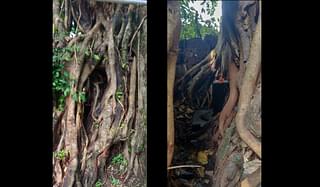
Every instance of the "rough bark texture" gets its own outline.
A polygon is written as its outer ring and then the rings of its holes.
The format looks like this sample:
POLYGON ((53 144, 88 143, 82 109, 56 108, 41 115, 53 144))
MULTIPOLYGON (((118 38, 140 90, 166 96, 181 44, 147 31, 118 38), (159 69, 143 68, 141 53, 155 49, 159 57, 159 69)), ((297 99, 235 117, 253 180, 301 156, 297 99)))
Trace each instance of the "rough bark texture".
POLYGON ((216 155, 216 163, 213 180, 213 186, 221 187, 230 186, 259 186, 261 182, 261 174, 260 170, 261 160, 261 94, 261 77, 260 79, 261 65, 261 7, 258 1, 240 1, 236 2, 223 2, 223 15, 222 32, 223 38, 226 42, 225 46, 221 48, 221 52, 225 51, 227 46, 229 53, 222 53, 222 57, 225 55, 231 55, 220 65, 229 66, 228 76, 230 80, 230 91, 228 100, 220 115, 218 129, 215 135, 215 140, 219 146, 216 155), (238 69, 234 72, 232 68, 238 69))
POLYGON ((167 167, 169 167, 171 163, 173 155, 174 149, 174 118, 173 97, 173 92, 175 76, 175 71, 178 54, 179 42, 179 38, 181 26, 180 19, 180 5, 178 1, 168 1, 167 12, 168 18, 167 29, 167 167))
POLYGON ((54 62, 54 66, 61 64, 63 68, 59 73, 69 75, 65 81, 70 89, 63 94, 54 89, 53 145, 54 152, 53 157, 53 186, 73 187, 112 186, 146 186, 146 104, 147 24, 146 19, 147 11, 146 6, 139 6, 98 2, 88 0, 66 1, 53 0, 54 34, 53 38, 54 58, 58 56, 55 51, 62 51, 62 57, 70 55, 70 58, 63 58, 54 62), (62 98, 66 104, 58 111, 58 101, 62 98))
POLYGON ((222 21, 217 43, 214 49, 203 59, 189 69, 185 74, 175 81, 175 91, 183 96, 180 102, 186 100, 190 101, 190 105, 200 107, 205 103, 210 101, 210 87, 212 83, 207 84, 204 80, 213 78, 212 82, 224 82, 226 79, 229 83, 229 93, 225 104, 221 112, 216 117, 218 120, 213 123, 218 124, 213 131, 213 138, 215 163, 212 186, 216 187, 237 186, 259 186, 261 181, 260 177, 261 155, 261 46, 261 2, 257 1, 222 1, 222 21), (200 90, 206 94, 199 94, 200 90))

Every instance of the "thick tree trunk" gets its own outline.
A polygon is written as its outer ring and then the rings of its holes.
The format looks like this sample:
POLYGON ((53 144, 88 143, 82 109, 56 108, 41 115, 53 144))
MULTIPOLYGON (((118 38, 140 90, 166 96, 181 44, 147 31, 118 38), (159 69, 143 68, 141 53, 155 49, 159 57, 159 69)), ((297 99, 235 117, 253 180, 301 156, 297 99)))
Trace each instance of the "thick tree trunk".
POLYGON ((178 55, 179 39, 181 27, 180 18, 180 5, 179 1, 168 1, 167 12, 168 18, 167 29, 167 167, 169 167, 171 163, 173 155, 174 149, 174 117, 173 96, 173 92, 175 76, 175 72, 177 59, 178 55))
POLYGON ((72 1, 68 0, 62 1, 63 9, 60 0, 54 0, 54 41, 53 45, 54 53, 54 67, 59 66, 63 67, 57 74, 65 74, 69 76, 63 80, 66 87, 61 91, 54 86, 55 106, 62 105, 57 100, 64 100, 65 105, 60 110, 54 107, 53 140, 54 155, 53 160, 53 185, 66 187, 81 186, 85 187, 118 185, 125 186, 146 186, 146 75, 147 43, 146 6, 139 6, 124 4, 116 4, 84 0, 72 1), (72 31, 74 36, 68 34, 72 31), (63 58, 68 55, 71 58, 63 58), (80 33, 75 33, 74 29, 80 33))
POLYGON ((222 56, 226 54, 230 55, 229 60, 222 62, 225 67, 229 66, 228 74, 230 85, 230 92, 228 100, 220 115, 218 129, 215 136, 219 147, 216 154, 216 162, 213 180, 213 186, 221 187, 230 186, 259 186, 261 182, 261 145, 260 141, 261 135, 261 80, 260 76, 261 66, 261 8, 259 1, 239 1, 237 2, 223 2, 223 14, 222 33, 225 46, 221 48, 222 56), (230 51, 230 53, 222 53, 226 50, 230 51), (217 140, 220 135, 221 139, 217 140))
POLYGON ((191 105, 202 106, 206 99, 196 94, 198 89, 210 92, 210 84, 204 84, 204 78, 214 75, 218 82, 226 79, 229 83, 229 94, 226 102, 221 112, 214 118, 218 119, 217 125, 214 130, 213 139, 214 143, 218 148, 215 149, 215 163, 213 179, 213 187, 240 186, 258 186, 261 182, 261 119, 261 12, 261 2, 257 1, 222 1, 222 18, 221 29, 216 47, 201 61, 188 70, 182 77, 177 80, 175 86, 176 92, 181 92, 181 95, 188 100, 191 105))

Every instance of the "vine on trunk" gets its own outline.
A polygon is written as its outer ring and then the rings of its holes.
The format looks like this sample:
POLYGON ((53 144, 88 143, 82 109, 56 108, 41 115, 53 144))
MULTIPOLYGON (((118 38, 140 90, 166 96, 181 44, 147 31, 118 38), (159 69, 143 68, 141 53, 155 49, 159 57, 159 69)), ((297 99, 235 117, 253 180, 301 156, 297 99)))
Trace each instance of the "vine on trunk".
POLYGON ((106 186, 119 184, 124 185, 135 185, 142 186, 146 185, 146 68, 147 30, 146 19, 147 11, 146 6, 137 6, 130 4, 117 4, 82 0, 74 1, 66 0, 62 1, 54 0, 53 5, 53 47, 54 51, 53 68, 53 88, 54 99, 53 134, 54 138, 53 143, 53 186, 71 187, 76 186, 106 186), (124 164, 120 167, 111 159, 116 155, 123 154, 124 164))

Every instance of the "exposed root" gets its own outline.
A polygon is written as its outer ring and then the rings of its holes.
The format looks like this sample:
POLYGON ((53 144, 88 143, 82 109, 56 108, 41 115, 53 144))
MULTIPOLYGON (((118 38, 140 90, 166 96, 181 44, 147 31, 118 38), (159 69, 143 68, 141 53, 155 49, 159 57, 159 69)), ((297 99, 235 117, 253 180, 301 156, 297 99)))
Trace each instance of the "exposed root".
POLYGON ((135 32, 132 37, 132 39, 131 39, 129 44, 130 48, 129 52, 131 52, 133 42, 138 32, 143 24, 147 17, 148 16, 144 16, 141 21, 135 32))
MULTIPOLYGON (((241 152, 243 142, 261 159, 261 143, 252 133, 260 131, 261 122, 260 117, 260 96, 252 98, 258 94, 254 92, 258 89, 259 77, 261 69, 261 29, 260 21, 261 13, 261 7, 258 7, 259 1, 243 2, 229 2, 227 1, 223 3, 223 17, 221 26, 221 30, 217 44, 213 51, 217 53, 214 58, 210 58, 210 54, 204 59, 191 68, 180 78, 175 83, 175 92, 177 96, 183 96, 181 100, 188 99, 195 99, 196 101, 191 101, 192 105, 205 107, 207 100, 210 107, 211 94, 209 88, 216 83, 229 83, 229 96, 221 112, 215 116, 219 116, 218 124, 214 130, 213 143, 219 147, 215 154, 216 158, 214 174, 214 186, 241 186, 248 183, 249 177, 242 181, 240 180, 244 177, 241 169, 243 166, 243 157, 244 152, 241 152), (228 79, 215 80, 210 84, 207 85, 204 78, 210 79, 209 75, 215 74, 215 78, 220 77, 228 79), (210 66, 212 72, 208 71, 210 66), (202 99, 195 98, 195 96, 200 97, 202 99), (246 126, 250 126, 250 129, 246 126)), ((258 179, 249 185, 256 186, 262 180, 258 179)), ((168 146, 168 152, 173 151, 174 142, 168 146)), ((173 166, 168 168, 173 169, 180 168, 173 166)), ((170 140, 168 135, 168 142, 170 140)))
POLYGON ((236 117, 236 124, 237 130, 242 140, 261 158, 261 142, 256 139, 245 126, 245 117, 249 108, 249 104, 252 96, 254 92, 261 66, 261 28, 260 17, 259 19, 256 30, 254 34, 251 46, 250 54, 246 70, 244 75, 243 82, 240 90, 239 105, 239 111, 236 117))
POLYGON ((187 93, 190 99, 192 98, 192 96, 193 90, 195 86, 203 75, 210 71, 209 66, 210 65, 205 65, 201 67, 199 72, 193 77, 193 80, 190 85, 187 89, 187 93))
POLYGON ((214 63, 216 59, 216 54, 217 56, 215 49, 212 49, 209 54, 202 60, 191 68, 180 78, 175 82, 175 87, 181 84, 182 81, 186 81, 186 77, 193 77, 195 73, 199 71, 199 67, 200 68, 207 63, 211 66, 212 66, 216 65, 214 63))
MULTIPOLYGON (((139 85, 146 77, 145 69, 137 75, 137 68, 146 63, 144 50, 140 55, 139 49, 140 33, 144 34, 143 40, 146 40, 145 15, 141 14, 140 25, 136 26, 135 14, 140 14, 141 7, 135 8, 131 5, 117 5, 109 3, 102 3, 98 7, 90 2, 90 11, 94 10, 96 15, 93 27, 89 21, 90 16, 83 4, 88 2, 80 1, 72 3, 64 1, 64 9, 60 9, 60 1, 55 0, 54 6, 55 18, 54 27, 60 32, 64 32, 64 26, 70 31, 70 20, 76 22, 79 29, 83 28, 83 34, 74 37, 64 36, 63 41, 57 33, 53 46, 69 53, 72 59, 61 62, 64 66, 64 70, 70 74, 70 91, 65 100, 64 111, 53 121, 54 141, 55 152, 67 153, 59 158, 53 158, 53 183, 54 187, 94 186, 98 179, 107 185, 109 180, 106 174, 106 170, 109 158, 113 153, 111 147, 121 141, 137 146, 136 144, 143 145, 146 132, 143 121, 146 117, 136 116, 136 110, 146 110, 145 101, 141 104, 136 98, 138 89, 139 100, 144 100, 145 94, 145 83, 137 89, 137 79, 139 85), (129 40, 133 48, 137 53, 128 53, 129 40), (114 29, 121 26, 120 33, 114 33, 114 29), (60 11, 64 12, 65 17, 61 20, 60 11), (79 93, 85 98, 81 101, 74 98, 80 98, 79 93), (135 36, 131 36, 133 29, 137 29, 135 36), (131 20, 129 25, 125 23, 127 18, 131 20), (125 70, 122 66, 122 63, 128 64, 125 70), (117 54, 120 49, 125 55, 117 54), (135 48, 138 35, 138 49, 135 48), (128 17, 123 16, 127 10, 128 17), (134 58, 134 63, 128 60, 134 58), (126 60, 120 63, 121 58, 126 60), (116 19, 120 17, 125 19, 116 19)), ((130 155, 135 159, 131 161, 135 176, 140 172, 139 177, 145 178, 144 167, 146 166, 137 155, 139 151, 137 147, 135 152, 130 155)), ((146 50, 146 43, 142 49, 146 50)))
POLYGON ((218 125, 219 131, 219 133, 222 137, 224 131, 227 127, 226 125, 226 121, 230 116, 237 102, 238 98, 237 79, 237 75, 238 71, 236 66, 234 63, 230 63, 229 66, 229 85, 230 91, 228 99, 223 109, 220 114, 219 121, 219 127, 218 125))
POLYGON ((133 124, 133 120, 135 113, 135 102, 136 84, 136 58, 134 58, 131 68, 130 81, 130 87, 128 99, 129 100, 128 111, 122 123, 123 124, 125 124, 121 127, 122 129, 121 133, 120 131, 120 136, 121 140, 126 140, 130 135, 130 133, 128 137, 128 131, 131 127, 132 122, 133 124))

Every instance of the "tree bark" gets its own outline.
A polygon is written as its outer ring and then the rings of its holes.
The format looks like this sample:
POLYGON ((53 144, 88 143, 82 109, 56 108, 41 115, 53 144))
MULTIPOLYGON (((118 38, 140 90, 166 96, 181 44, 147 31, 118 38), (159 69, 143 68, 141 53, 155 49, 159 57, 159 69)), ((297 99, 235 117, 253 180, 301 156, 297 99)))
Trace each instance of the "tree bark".
POLYGON ((114 185, 127 186, 146 186, 146 130, 147 126, 146 119, 146 100, 147 30, 146 19, 147 11, 146 6, 136 6, 132 4, 118 4, 81 0, 73 1, 67 0, 63 1, 67 7, 61 9, 61 0, 54 0, 53 9, 54 27, 53 46, 55 59, 60 59, 53 62, 54 66, 64 67, 57 74, 65 74, 70 75, 62 80, 56 80, 65 82, 65 90, 62 91, 54 87, 53 91, 55 96, 54 105, 59 106, 58 100, 64 100, 62 110, 54 109, 53 135, 54 139, 53 174, 53 187, 108 186, 114 185), (68 55, 72 58, 62 58, 68 55))
MULTIPOLYGON (((214 130, 214 145, 218 145, 215 155, 215 164, 213 180, 213 186, 217 187, 234 186, 239 186, 242 180, 247 178, 246 182, 255 180, 251 184, 259 184, 259 174, 250 175, 254 172, 247 168, 248 163, 252 161, 260 161, 261 157, 261 94, 261 8, 258 1, 222 1, 222 18, 221 29, 216 47, 205 58, 190 69, 176 82, 175 86, 176 92, 180 92, 189 100, 191 105, 195 104, 192 100, 199 100, 200 96, 195 94, 198 89, 205 91, 209 89, 211 84, 203 84, 203 77, 208 77, 213 75, 217 78, 226 79, 229 83, 229 93, 227 101, 219 115, 218 124, 214 130), (210 65, 212 71, 209 70, 210 65)), ((171 118, 173 117, 171 106, 168 104, 168 158, 171 159, 174 144, 173 140, 174 128, 171 118)), ((168 32, 168 49, 172 48, 173 35, 168 32)), ((168 50, 168 63, 171 54, 170 60, 175 61, 174 56, 168 50)), ((168 64, 168 73, 173 74, 175 73, 170 71, 174 64, 168 64)), ((168 82, 168 92, 171 91, 171 82, 168 82)), ((171 17, 172 12, 168 12, 168 21, 171 17)), ((256 171, 260 167, 255 167, 256 171)), ((170 165, 170 159, 167 164, 170 165)))
POLYGON ((167 36, 167 167, 169 167, 171 163, 174 151, 174 117, 173 96, 173 92, 175 76, 176 63, 178 54, 179 41, 179 37, 181 28, 180 17, 180 5, 179 1, 168 1, 168 6, 167 10, 168 20, 167 27, 168 25, 167 36))
MULTIPOLYGON (((261 81, 260 77, 261 69, 261 6, 259 1, 240 1, 236 2, 223 2, 223 6, 222 40, 228 41, 225 46, 221 48, 221 52, 225 51, 227 45, 231 56, 228 61, 224 62, 226 68, 229 63, 230 94, 229 98, 220 115, 218 130, 214 137, 221 135, 222 139, 216 140, 219 146, 216 155, 216 163, 213 180, 213 186, 223 187, 228 186, 256 186, 260 184, 260 175, 258 170, 253 171, 248 175, 246 164, 251 161, 261 159, 261 144, 260 140, 261 136, 261 95, 260 88, 261 81), (232 110, 236 114, 229 117, 228 124, 225 120, 232 110), (248 153, 251 149, 255 155, 248 153), (238 167, 231 167, 234 163, 238 167), (227 103, 232 100, 232 105, 227 103), (231 70, 236 67, 237 71, 231 70), (231 95, 237 92, 240 94, 231 95), (228 174, 233 173, 231 177, 228 174), (232 16, 227 14, 234 14, 232 16), (252 155, 251 157, 245 155, 252 155)), ((228 53, 219 53, 225 55, 228 53)))

